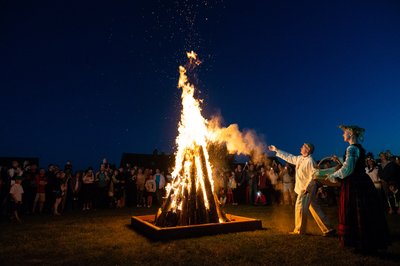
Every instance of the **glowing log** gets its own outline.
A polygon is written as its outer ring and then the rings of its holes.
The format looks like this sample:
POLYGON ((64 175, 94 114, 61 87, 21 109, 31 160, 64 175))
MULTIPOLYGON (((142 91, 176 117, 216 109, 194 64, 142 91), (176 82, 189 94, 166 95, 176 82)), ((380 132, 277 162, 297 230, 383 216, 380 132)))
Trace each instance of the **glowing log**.
POLYGON ((196 199, 197 195, 196 190, 196 186, 193 184, 196 184, 196 167, 194 158, 193 157, 192 164, 192 165, 190 173, 190 183, 188 204, 188 223, 189 225, 193 224, 197 224, 197 220, 196 209, 197 209, 196 204, 197 203, 196 199))
POLYGON ((217 210, 217 206, 218 200, 216 202, 216 197, 214 197, 214 195, 209 177, 208 171, 206 166, 206 162, 203 149, 202 146, 199 146, 198 149, 199 150, 198 155, 200 160, 200 164, 203 175, 202 180, 203 178, 204 184, 205 193, 209 207, 207 218, 207 223, 211 222, 212 223, 218 223, 219 219, 217 210))
MULTIPOLYGON (((185 171, 181 172, 182 176, 177 177, 174 184, 167 197, 165 202, 156 215, 156 225, 161 227, 191 225, 209 223, 219 223, 227 220, 220 209, 217 197, 212 188, 211 178, 207 168, 203 146, 195 146, 194 150, 187 150, 184 160, 189 163, 189 171, 185 175, 185 171)), ((187 165, 184 161, 182 165, 187 165)))

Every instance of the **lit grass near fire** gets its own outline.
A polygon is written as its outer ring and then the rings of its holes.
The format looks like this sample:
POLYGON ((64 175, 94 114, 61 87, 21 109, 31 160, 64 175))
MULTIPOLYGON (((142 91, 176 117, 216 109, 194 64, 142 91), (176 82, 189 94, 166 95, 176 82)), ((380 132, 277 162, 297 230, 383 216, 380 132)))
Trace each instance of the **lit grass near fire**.
MULTIPOLYGON (((115 210, 99 210, 91 213, 71 212, 59 217, 25 217, 22 225, 1 222, 0 245, 0 261, 2 265, 289 265, 311 264, 316 265, 337 265, 345 263, 355 265, 396 265, 400 257, 399 229, 400 216, 389 216, 388 220, 394 240, 386 258, 368 256, 364 257, 339 248, 337 238, 321 238, 319 230, 310 218, 308 231, 313 235, 299 236, 294 236, 286 234, 293 227, 293 211, 291 207, 265 207, 239 206, 226 208, 226 211, 236 215, 252 217, 262 220, 264 230, 236 233, 170 241, 166 242, 154 242, 132 230, 129 225, 131 215, 139 215, 154 214, 155 209, 147 209, 131 210, 127 209, 115 210)), ((325 209, 332 220, 336 222, 336 208, 332 207, 325 209)))

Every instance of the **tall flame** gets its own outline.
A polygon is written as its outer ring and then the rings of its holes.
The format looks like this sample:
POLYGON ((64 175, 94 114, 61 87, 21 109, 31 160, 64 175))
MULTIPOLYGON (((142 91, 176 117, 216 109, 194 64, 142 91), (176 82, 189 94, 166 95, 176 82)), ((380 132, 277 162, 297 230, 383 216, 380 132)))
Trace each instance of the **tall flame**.
MULTIPOLYGON (((189 83, 188 78, 186 74, 186 70, 183 66, 179 66, 180 78, 179 76, 178 88, 182 88, 182 93, 181 97, 182 101, 182 107, 181 119, 178 130, 179 133, 176 141, 178 148, 176 155, 176 162, 174 172, 176 175, 181 169, 180 161, 182 163, 185 149, 189 148, 193 149, 197 145, 201 145, 205 151, 208 164, 209 165, 207 149, 206 148, 206 136, 208 135, 207 126, 206 127, 207 122, 201 114, 200 102, 194 98, 194 93, 195 89, 193 85, 189 83)), ((198 55, 192 51, 187 53, 188 58, 196 60, 198 55)))
MULTIPOLYGON (((208 133, 207 124, 207 120, 202 117, 199 99, 194 98, 195 86, 189 82, 186 68, 179 65, 179 71, 180 75, 178 84, 178 88, 182 89, 181 99, 182 101, 182 107, 181 118, 178 129, 178 135, 176 139, 177 149, 175 159, 175 166, 172 174, 173 178, 173 182, 166 187, 167 199, 162 208, 157 215, 159 223, 165 224, 167 213, 180 213, 186 220, 177 224, 186 224, 195 223, 199 220, 200 223, 209 222, 224 222, 223 215, 220 210, 216 194, 214 190, 214 184, 212 176, 212 170, 207 149, 207 137, 208 133), (190 216, 195 211, 193 218, 186 218, 186 216, 190 216), (207 218, 199 218, 199 216, 207 218)), ((201 63, 195 52, 191 51, 186 54, 189 59, 189 67, 192 68, 201 63)))
MULTIPOLYGON (((189 176, 191 162, 185 159, 184 157, 187 150, 194 150, 196 146, 201 146, 204 152, 206 164, 208 172, 208 177, 212 186, 212 190, 214 193, 214 189, 212 175, 212 169, 209 160, 209 156, 207 150, 207 145, 206 136, 208 135, 206 121, 201 114, 200 101, 194 98, 195 87, 188 80, 185 67, 179 65, 179 72, 180 74, 178 84, 178 88, 182 89, 181 100, 182 98, 182 108, 181 119, 178 130, 179 133, 176 141, 178 149, 177 150, 174 170, 172 176, 178 176, 182 170, 182 166, 181 162, 185 161, 185 169, 183 169, 184 176, 189 176)), ((195 52, 192 51, 187 53, 187 57, 190 59, 189 63, 199 65, 200 63, 195 52)), ((196 184, 196 188, 200 185, 204 189, 204 183, 202 178, 198 178, 199 183, 196 184)), ((203 176, 203 174, 200 167, 197 167, 197 176, 203 176)), ((204 200, 207 209, 209 208, 209 204, 205 195, 204 200)))

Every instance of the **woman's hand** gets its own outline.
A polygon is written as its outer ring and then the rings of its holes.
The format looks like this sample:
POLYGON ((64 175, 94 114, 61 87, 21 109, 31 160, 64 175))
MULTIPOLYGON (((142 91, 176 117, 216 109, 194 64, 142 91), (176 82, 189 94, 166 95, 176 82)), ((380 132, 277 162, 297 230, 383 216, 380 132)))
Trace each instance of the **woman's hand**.
POLYGON ((331 157, 333 161, 334 161, 340 165, 342 165, 341 161, 339 159, 336 155, 334 155, 331 157))

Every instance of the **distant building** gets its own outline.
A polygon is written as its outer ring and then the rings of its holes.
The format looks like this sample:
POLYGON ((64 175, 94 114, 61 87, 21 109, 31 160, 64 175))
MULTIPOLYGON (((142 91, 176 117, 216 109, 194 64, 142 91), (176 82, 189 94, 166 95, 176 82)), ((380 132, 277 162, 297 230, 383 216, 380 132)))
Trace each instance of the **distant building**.
POLYGON ((175 162, 175 158, 174 155, 160 154, 157 152, 153 152, 153 154, 145 154, 127 153, 123 153, 121 159, 121 167, 125 167, 127 163, 128 164, 132 166, 136 166, 145 168, 149 168, 153 169, 158 168, 162 171, 167 171, 168 167, 173 167, 175 162))

